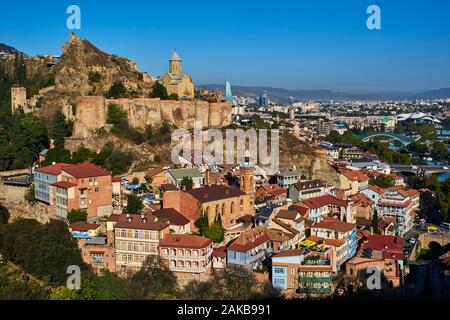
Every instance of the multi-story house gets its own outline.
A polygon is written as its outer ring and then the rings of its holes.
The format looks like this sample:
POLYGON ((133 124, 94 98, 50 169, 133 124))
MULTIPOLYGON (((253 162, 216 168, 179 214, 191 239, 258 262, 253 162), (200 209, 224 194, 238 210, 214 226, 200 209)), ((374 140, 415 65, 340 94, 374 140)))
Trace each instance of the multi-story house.
POLYGON ((159 255, 159 244, 166 234, 170 234, 170 222, 167 220, 161 220, 151 214, 145 214, 141 215, 133 214, 123 214, 116 216, 109 217, 108 231, 113 230, 116 253, 116 268, 118 273, 125 274, 131 272, 135 272, 139 270, 148 255, 159 255))
POLYGON ((348 222, 353 222, 355 218, 353 213, 354 213, 351 209, 349 201, 339 199, 331 195, 322 196, 308 199, 293 204, 293 207, 299 208, 302 207, 306 210, 304 217, 315 222, 319 222, 325 217, 330 216, 334 216, 342 220, 346 220, 348 222))
POLYGON ((337 260, 337 268, 339 268, 343 265, 345 261, 351 258, 356 254, 357 246, 357 233, 356 224, 350 223, 346 223, 335 218, 331 218, 326 217, 322 221, 311 226, 310 230, 311 232, 311 236, 315 236, 325 240, 326 243, 327 239, 338 240, 342 240, 346 245, 341 249, 344 251, 340 260, 337 260))
POLYGON ((239 265, 251 269, 257 269, 261 263, 267 256, 285 249, 291 248, 293 244, 289 236, 278 230, 268 229, 261 227, 256 227, 240 234, 227 249, 227 265, 239 265))
POLYGON ((63 166, 68 166, 64 163, 59 163, 48 166, 36 169, 34 175, 35 194, 35 198, 40 201, 50 204, 50 185, 57 182, 61 180, 60 178, 62 170, 61 170, 63 166))
POLYGON ((302 249, 298 249, 280 252, 272 257, 272 283, 274 287, 284 290, 293 291, 300 293, 304 295, 319 296, 331 294, 333 290, 333 276, 337 270, 334 267, 335 253, 335 249, 331 247, 322 248, 318 246, 308 248, 308 250, 302 249))
POLYGON ((180 234, 166 234, 160 243, 159 250, 160 257, 165 261, 172 272, 179 273, 202 274, 210 272, 212 265, 212 254, 213 252, 212 241, 204 237, 194 235, 180 234))
POLYGON ((305 238, 306 224, 306 219, 302 217, 300 213, 296 211, 292 210, 279 210, 275 215, 275 213, 269 216, 269 227, 273 229, 279 230, 286 233, 291 235, 293 243, 297 243, 305 238))
POLYGON ((374 202, 374 210, 377 209, 378 211, 378 203, 380 199, 382 196, 386 191, 385 189, 377 186, 369 185, 367 189, 362 190, 361 193, 365 195, 371 200, 374 202))
POLYGON ((83 164, 73 165, 60 163, 37 169, 35 173, 35 197, 39 200, 50 204, 50 211, 54 217, 61 219, 67 219, 67 214, 72 210, 85 210, 88 215, 87 217, 89 222, 95 222, 99 217, 108 216, 112 213, 113 208, 113 182, 111 172, 102 168, 98 167, 93 164, 83 164))
POLYGON ((171 183, 175 185, 179 188, 181 188, 181 183, 183 179, 183 178, 187 177, 188 178, 192 178, 193 184, 193 188, 197 188, 203 185, 204 183, 204 178, 202 173, 196 168, 183 168, 181 169, 171 169, 167 170, 166 175, 166 183, 171 183))
POLYGON ((346 263, 346 270, 347 274, 354 276, 370 267, 377 267, 387 281, 389 286, 398 287, 401 283, 402 273, 404 268, 403 257, 403 238, 395 236, 381 235, 369 235, 364 243, 360 247, 355 257, 354 257, 346 263))
POLYGON ((281 204, 286 200, 287 196, 287 190, 281 187, 276 184, 267 184, 269 185, 264 185, 257 189, 255 196, 255 203, 263 206, 267 203, 271 203, 275 205, 281 204))
POLYGON ((379 215, 387 218, 391 218, 395 221, 396 231, 396 235, 402 236, 412 228, 417 206, 417 200, 414 199, 414 201, 409 197, 408 193, 403 191, 392 189, 388 189, 381 197, 378 202, 379 215))
POLYGON ((318 179, 315 180, 311 180, 301 181, 293 184, 289 187, 288 192, 288 196, 291 200, 295 201, 299 201, 321 196, 329 194, 329 189, 327 185, 326 181, 318 179))
POLYGON ((290 185, 291 185, 298 182, 301 178, 300 174, 298 172, 291 170, 282 170, 276 174, 277 182, 277 184, 285 189, 288 189, 290 185))
POLYGON ((91 164, 81 164, 79 165, 62 166, 61 171, 61 180, 49 186, 51 212, 53 212, 57 218, 66 219, 69 211, 79 209, 87 211, 87 218, 89 222, 95 221, 100 217, 108 216, 112 214, 112 176, 110 171, 104 169, 91 164))
POLYGON ((354 195, 368 188, 369 184, 369 179, 367 175, 362 172, 358 170, 342 170, 339 175, 340 179, 340 188, 345 190, 350 188, 350 195, 354 195))

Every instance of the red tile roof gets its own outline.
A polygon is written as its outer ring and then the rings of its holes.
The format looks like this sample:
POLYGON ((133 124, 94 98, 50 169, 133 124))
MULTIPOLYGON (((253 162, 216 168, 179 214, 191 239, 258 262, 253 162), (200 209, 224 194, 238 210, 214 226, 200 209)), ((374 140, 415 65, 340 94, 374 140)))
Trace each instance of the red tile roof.
POLYGON ((167 234, 160 243, 160 247, 181 248, 185 248, 200 249, 208 247, 212 242, 210 239, 203 237, 194 235, 180 234, 167 234))
POLYGON ((411 202, 410 200, 407 201, 403 203, 401 202, 395 202, 383 201, 379 201, 378 205, 381 206, 395 207, 406 208, 410 206, 411 202))
POLYGON ((317 228, 324 229, 333 230, 346 233, 351 231, 356 228, 356 224, 346 223, 342 221, 335 218, 333 218, 325 217, 322 221, 317 223, 312 226, 312 228, 317 228))
POLYGON ((373 191, 379 194, 380 195, 384 194, 386 190, 380 187, 372 185, 369 185, 368 188, 373 191))
POLYGON ((293 204, 295 205, 292 205, 289 209, 293 210, 297 212, 302 216, 306 215, 306 213, 307 213, 309 209, 306 207, 299 205, 293 204))
POLYGON ((54 183, 50 186, 60 187, 66 189, 68 189, 76 186, 77 184, 72 183, 67 181, 61 181, 54 183))
POLYGON ((214 185, 212 186, 207 186, 199 188, 186 191, 188 193, 197 200, 201 203, 205 203, 219 200, 231 198, 240 196, 246 194, 239 189, 221 185, 214 185))
POLYGON ((160 231, 170 226, 169 220, 162 220, 157 218, 151 214, 145 214, 143 220, 140 214, 130 214, 128 218, 126 214, 120 214, 117 223, 115 224, 115 228, 134 229, 149 230, 153 230, 160 231))
POLYGON ((95 230, 100 227, 100 224, 91 224, 83 221, 79 221, 69 225, 69 229, 70 228, 74 231, 84 231, 95 230))
POLYGON ((63 171, 77 178, 83 178, 103 176, 107 175, 111 175, 111 172, 107 170, 90 163, 84 164, 74 164, 58 163, 56 164, 36 169, 37 172, 40 172, 55 175, 59 175, 63 171))
POLYGON ((240 234, 240 235, 227 249, 230 250, 240 252, 246 252, 254 248, 255 248, 264 243, 270 241, 270 239, 266 232, 265 228, 260 227, 256 227, 240 234))
POLYGON ((300 250, 294 249, 293 250, 281 251, 278 253, 272 256, 272 260, 273 258, 284 257, 297 256, 301 256, 302 254, 302 252, 300 250))
POLYGON ((322 196, 308 199, 301 201, 306 206, 311 209, 314 209, 326 206, 331 205, 342 207, 347 207, 349 202, 348 201, 339 199, 331 195, 326 195, 322 196))
POLYGON ((368 181, 369 179, 367 175, 362 172, 358 170, 349 170, 347 171, 343 171, 342 174, 350 180, 353 181, 360 181, 358 182, 364 181, 368 181))
POLYGON ((369 248, 374 251, 383 251, 383 259, 388 259, 403 260, 403 248, 404 242, 403 238, 395 236, 383 235, 369 235, 366 240, 361 246, 360 252, 365 249, 369 248))
POLYGON ((152 212, 152 214, 162 220, 169 220, 170 224, 173 225, 182 226, 190 223, 190 220, 188 219, 183 215, 175 209, 171 208, 164 208, 166 209, 162 209, 152 212))
POLYGON ((93 164, 87 164, 82 164, 70 166, 64 166, 63 165, 62 170, 70 175, 75 177, 78 178, 85 178, 94 177, 107 176, 111 175, 111 171, 104 169, 93 164))
POLYGON ((62 163, 56 163, 56 164, 38 168, 34 171, 39 172, 53 175, 57 175, 61 174, 62 167, 65 166, 70 166, 70 164, 62 163))
POLYGON ((226 246, 220 246, 222 247, 214 248, 212 255, 212 257, 216 257, 224 259, 226 259, 226 254, 227 256, 226 250, 226 246))
POLYGON ((276 184, 269 184, 271 185, 266 185, 261 187, 265 192, 273 196, 275 196, 283 194, 287 194, 287 190, 281 187, 276 184))
POLYGON ((374 201, 373 201, 366 195, 362 193, 358 193, 352 197, 352 201, 356 204, 358 204, 372 206, 374 205, 374 201))

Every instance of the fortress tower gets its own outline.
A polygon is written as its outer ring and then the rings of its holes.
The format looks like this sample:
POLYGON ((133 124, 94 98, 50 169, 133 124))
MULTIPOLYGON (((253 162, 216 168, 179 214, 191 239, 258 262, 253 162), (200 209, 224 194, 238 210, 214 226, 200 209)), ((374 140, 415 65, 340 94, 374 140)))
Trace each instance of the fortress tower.
POLYGON ((11 106, 12 112, 13 112, 17 111, 21 106, 25 112, 27 108, 26 88, 22 87, 12 87, 11 90, 11 106))

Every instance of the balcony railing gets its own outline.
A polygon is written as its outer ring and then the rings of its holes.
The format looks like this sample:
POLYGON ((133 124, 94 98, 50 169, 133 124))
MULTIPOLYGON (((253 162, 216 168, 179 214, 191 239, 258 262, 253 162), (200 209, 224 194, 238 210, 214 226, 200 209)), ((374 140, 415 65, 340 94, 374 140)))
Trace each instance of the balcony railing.
POLYGON ((211 264, 206 265, 208 266, 202 267, 196 267, 198 268, 192 267, 175 267, 171 266, 169 269, 174 272, 182 272, 197 273, 201 273, 205 272, 210 269, 211 265, 211 264))
POLYGON ((204 260, 211 256, 212 252, 211 252, 206 255, 195 256, 179 255, 175 255, 161 254, 161 258, 163 259, 170 260, 204 260))

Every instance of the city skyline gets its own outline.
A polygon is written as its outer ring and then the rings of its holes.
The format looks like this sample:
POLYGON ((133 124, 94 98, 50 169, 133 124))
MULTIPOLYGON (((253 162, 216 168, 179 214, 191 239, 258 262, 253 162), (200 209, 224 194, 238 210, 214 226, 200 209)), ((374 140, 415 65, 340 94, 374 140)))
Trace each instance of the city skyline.
MULTIPOLYGON (((117 11, 117 5, 105 5, 105 2, 90 3, 86 1, 76 1, 81 9, 81 30, 74 30, 79 36, 87 39, 106 52, 126 57, 136 62, 139 70, 157 77, 166 71, 168 58, 175 47, 183 60, 184 67, 198 84, 224 83, 228 79, 232 85, 274 87, 298 90, 327 89, 346 92, 367 92, 400 91, 417 92, 450 86, 450 23, 448 17, 450 4, 440 0, 431 9, 424 0, 387 2, 351 1, 344 3, 333 1, 322 1, 315 3, 285 1, 274 8, 268 2, 248 3, 228 2, 226 6, 215 3, 198 2, 192 5, 176 1, 170 4, 132 2, 117 11), (375 3, 381 7, 381 30, 369 30, 366 25, 367 7, 375 3)), ((0 41, 30 55, 61 52, 61 45, 68 41, 69 31, 66 26, 68 1, 56 2, 52 1, 38 5, 27 1, 29 11, 5 3, 0 18, 0 41)))

